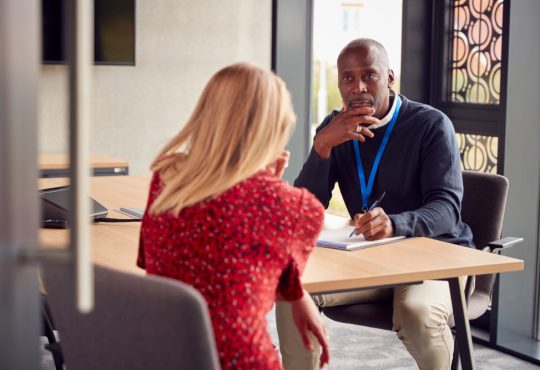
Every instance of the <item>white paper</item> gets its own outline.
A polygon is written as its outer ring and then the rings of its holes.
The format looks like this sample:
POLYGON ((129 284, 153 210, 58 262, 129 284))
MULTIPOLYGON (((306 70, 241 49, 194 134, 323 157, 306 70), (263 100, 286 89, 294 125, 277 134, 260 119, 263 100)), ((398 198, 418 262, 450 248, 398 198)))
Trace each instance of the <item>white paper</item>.
POLYGON ((361 249, 383 244, 391 243, 404 238, 403 236, 382 239, 378 240, 368 241, 361 235, 354 235, 349 238, 349 236, 353 229, 352 225, 340 228, 323 230, 319 236, 317 243, 318 246, 347 250, 352 250, 361 249))

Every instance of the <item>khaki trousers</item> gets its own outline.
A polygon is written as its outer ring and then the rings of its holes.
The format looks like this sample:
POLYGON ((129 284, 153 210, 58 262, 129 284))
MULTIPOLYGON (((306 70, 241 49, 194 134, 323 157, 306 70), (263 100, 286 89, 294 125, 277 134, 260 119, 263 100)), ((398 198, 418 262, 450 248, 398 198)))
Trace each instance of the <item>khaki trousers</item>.
MULTIPOLYGON (((449 316, 452 312, 452 307, 448 283, 444 281, 426 281, 421 284, 399 287, 391 289, 377 289, 322 295, 316 295, 312 297, 316 304, 320 307, 359 303, 389 301, 393 300, 393 328, 397 333, 398 337, 415 360, 421 370, 429 370, 450 369, 452 360, 453 348, 453 337, 447 322, 449 316)), ((319 370, 320 347, 312 336, 314 351, 310 352, 305 349, 299 334, 293 322, 290 304, 282 301, 276 303, 276 321, 283 363, 285 370, 319 370)))

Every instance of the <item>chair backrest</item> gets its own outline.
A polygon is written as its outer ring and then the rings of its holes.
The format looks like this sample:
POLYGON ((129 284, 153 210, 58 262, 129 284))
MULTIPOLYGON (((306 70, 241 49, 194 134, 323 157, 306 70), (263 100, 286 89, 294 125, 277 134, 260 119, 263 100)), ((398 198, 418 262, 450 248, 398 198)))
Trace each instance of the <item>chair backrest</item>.
POLYGON ((72 275, 68 267, 60 266, 46 266, 43 272, 43 279, 53 317, 58 331, 67 369, 162 369, 215 370, 219 368, 212 331, 206 304, 201 295, 193 288, 174 280, 153 276, 139 276, 121 272, 98 266, 95 267, 95 308, 90 314, 81 314, 75 310, 72 275))
POLYGON ((499 175, 470 171, 463 171, 464 194, 463 195, 461 216, 463 221, 471 227, 476 248, 481 249, 486 246, 489 242, 499 239, 501 235, 505 207, 509 184, 507 179, 503 176, 499 175))
MULTIPOLYGON (((469 171, 463 171, 464 191, 461 216, 463 221, 470 226, 473 234, 473 240, 477 249, 483 249, 487 244, 500 238, 502 229, 505 207, 509 184, 508 179, 500 175, 469 171)), ((491 297, 496 277, 494 274, 476 276, 474 293, 469 297, 468 314, 470 319, 478 318, 486 311, 491 301, 491 297)), ((453 327, 454 319, 452 315, 449 319, 449 324, 453 327)))

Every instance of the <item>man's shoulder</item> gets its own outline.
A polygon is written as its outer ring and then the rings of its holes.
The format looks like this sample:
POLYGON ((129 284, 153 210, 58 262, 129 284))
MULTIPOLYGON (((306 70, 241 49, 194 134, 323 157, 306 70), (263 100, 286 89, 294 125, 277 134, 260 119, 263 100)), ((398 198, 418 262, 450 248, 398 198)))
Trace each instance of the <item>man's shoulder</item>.
POLYGON ((403 114, 403 118, 410 120, 414 122, 426 124, 445 125, 451 125, 451 122, 447 115, 438 109, 430 105, 412 100, 409 99, 404 96, 401 96, 403 103, 404 110, 401 113, 403 114))
POLYGON ((403 103, 404 108, 405 106, 406 113, 413 114, 419 114, 432 115, 435 117, 439 117, 441 118, 446 116, 443 112, 436 108, 428 104, 412 100, 402 95, 401 96, 403 103))

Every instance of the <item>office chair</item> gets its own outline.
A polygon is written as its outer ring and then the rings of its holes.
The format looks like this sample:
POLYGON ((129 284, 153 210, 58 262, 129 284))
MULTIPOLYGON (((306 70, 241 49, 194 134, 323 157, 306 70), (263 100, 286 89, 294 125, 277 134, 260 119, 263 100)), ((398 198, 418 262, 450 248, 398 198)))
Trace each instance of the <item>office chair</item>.
POLYGON ((55 333, 56 328, 52 318, 52 316, 47 300, 46 294, 41 293, 41 304, 42 330, 41 334, 48 339, 48 343, 43 347, 51 353, 56 370, 63 370, 64 361, 61 347, 57 340, 57 337, 55 333))
POLYGON ((205 301, 195 289, 175 280, 154 276, 138 276, 95 265, 95 308, 90 314, 81 314, 76 310, 74 301, 73 275, 67 266, 45 266, 43 270, 43 279, 47 293, 47 299, 55 321, 66 366, 71 370, 116 369, 171 369, 194 370, 219 370, 219 365, 210 320, 205 301))
MULTIPOLYGON (((470 226, 473 234, 473 240, 477 248, 492 253, 499 253, 501 249, 510 247, 523 240, 519 238, 508 238, 500 239, 502 227, 506 200, 509 184, 507 179, 503 176, 472 171, 463 171, 464 194, 463 196, 461 216, 463 221, 470 226)), ((326 316, 336 321, 355 324, 379 329, 392 330, 392 301, 388 302, 366 303, 321 308, 326 316)), ((475 319, 484 314, 491 302, 491 297, 496 277, 496 273, 487 275, 476 276, 474 290, 468 299, 468 310, 469 320, 475 319)), ((456 341, 452 369, 457 368, 458 361, 456 341)), ((454 318, 452 314, 449 318, 449 326, 454 327, 454 318)))

